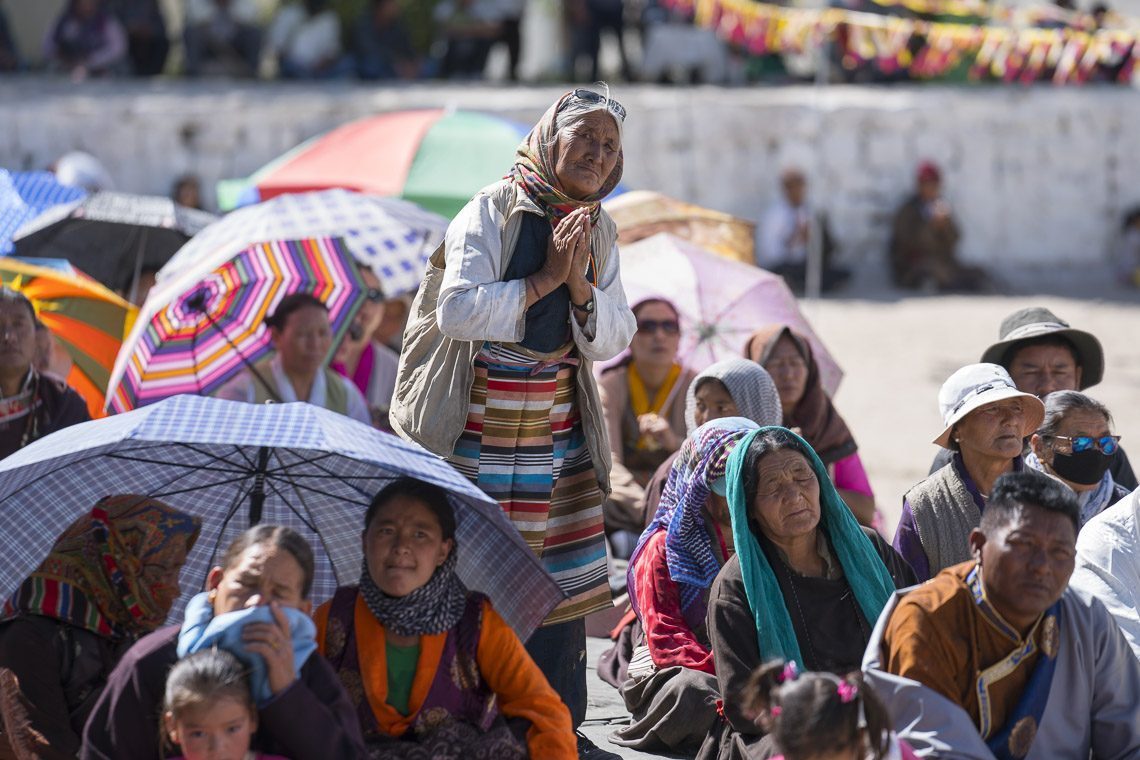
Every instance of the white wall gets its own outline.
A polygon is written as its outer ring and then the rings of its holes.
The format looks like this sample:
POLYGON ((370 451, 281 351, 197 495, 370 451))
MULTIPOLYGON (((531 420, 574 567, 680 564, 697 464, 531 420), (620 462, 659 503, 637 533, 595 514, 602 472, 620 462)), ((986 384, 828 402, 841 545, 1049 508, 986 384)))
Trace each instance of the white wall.
MULTIPOLYGON (((1008 266, 1103 262, 1123 209, 1140 201, 1140 101, 1132 89, 1110 88, 1043 88, 779 88, 726 89, 616 88, 631 115, 625 129, 626 186, 653 189, 755 220, 776 194, 776 176, 783 165, 796 162, 808 171, 817 200, 827 207, 847 258, 858 263, 881 262, 892 210, 910 189, 915 162, 928 157, 944 165, 948 194, 964 228, 963 253, 967 259, 1008 266)), ((166 194, 173 176, 189 170, 200 174, 210 188, 218 178, 244 176, 302 140, 351 119, 371 113, 412 107, 453 106, 491 111, 533 122, 562 89, 470 87, 371 88, 338 83, 321 85, 182 83, 89 83, 80 87, 52 80, 0 79, 0 166, 19 169, 44 167, 65 150, 82 147, 103 159, 123 190, 166 194)))

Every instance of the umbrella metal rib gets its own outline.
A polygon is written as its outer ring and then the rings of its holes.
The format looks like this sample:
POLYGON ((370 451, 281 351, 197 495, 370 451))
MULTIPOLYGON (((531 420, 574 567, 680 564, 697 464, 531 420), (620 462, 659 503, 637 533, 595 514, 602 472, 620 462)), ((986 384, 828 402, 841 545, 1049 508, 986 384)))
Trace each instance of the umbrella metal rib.
POLYGON ((234 516, 240 507, 246 500, 252 490, 252 486, 251 488, 243 490, 239 488, 238 492, 230 506, 227 510, 219 528, 218 535, 210 555, 210 565, 214 564, 223 540, 226 534, 226 529, 234 516))
MULTIPOLYGON (((286 481, 292 486, 305 513, 304 517, 299 513, 278 489, 276 481, 271 481, 272 488, 290 509, 317 537, 328 558, 339 583, 352 579, 342 579, 340 571, 334 559, 334 554, 329 546, 323 533, 316 528, 316 519, 312 514, 301 492, 293 482, 285 477, 286 481)), ((280 456, 277 452, 277 458, 280 463, 280 456)))

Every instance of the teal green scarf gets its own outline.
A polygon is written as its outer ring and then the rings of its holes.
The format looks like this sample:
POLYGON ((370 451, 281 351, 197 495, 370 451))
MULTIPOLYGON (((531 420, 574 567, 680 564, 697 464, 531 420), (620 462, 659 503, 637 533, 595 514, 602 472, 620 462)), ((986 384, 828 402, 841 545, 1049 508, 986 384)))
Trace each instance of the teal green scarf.
POLYGON ((747 452, 756 436, 767 431, 782 431, 801 443, 819 482, 820 498, 820 526, 826 529, 834 551, 862 612, 873 627, 895 587, 894 581, 873 545, 837 492, 822 462, 809 444, 786 428, 766 427, 750 432, 733 450, 727 465, 727 490, 734 540, 749 605, 754 614, 761 661, 776 659, 796 662, 803 670, 804 664, 788 611, 774 573, 749 525, 749 510, 744 491, 744 465, 747 452))

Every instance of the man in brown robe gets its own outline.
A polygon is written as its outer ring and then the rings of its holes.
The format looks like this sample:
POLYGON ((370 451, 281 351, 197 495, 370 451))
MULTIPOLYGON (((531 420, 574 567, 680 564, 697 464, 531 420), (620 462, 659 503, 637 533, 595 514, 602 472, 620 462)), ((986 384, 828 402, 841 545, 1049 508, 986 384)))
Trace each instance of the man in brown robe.
POLYGON ((1067 587, 1074 565, 1079 510, 1074 495, 1059 484, 1032 471, 1004 475, 995 483, 980 526, 969 536, 974 560, 945 569, 930 581, 900 595, 884 612, 863 664, 869 681, 886 702, 900 732, 917 750, 932 749, 937 757, 994 758, 1113 757, 1140 757, 1140 717, 1134 707, 1140 683, 1140 664, 1132 657, 1126 641, 1102 604, 1083 601, 1067 587))

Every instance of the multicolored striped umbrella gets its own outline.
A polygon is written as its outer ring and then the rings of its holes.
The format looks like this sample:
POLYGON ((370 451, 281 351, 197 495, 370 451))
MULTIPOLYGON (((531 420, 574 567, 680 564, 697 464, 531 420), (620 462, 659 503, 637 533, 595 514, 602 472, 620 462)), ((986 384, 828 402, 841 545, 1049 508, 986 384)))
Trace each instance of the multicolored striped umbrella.
POLYGON ((278 195, 339 187, 386 196, 403 198, 450 219, 480 189, 502 177, 512 166, 516 148, 531 127, 486 113, 449 109, 424 109, 381 114, 351 122, 299 145, 243 180, 225 180, 218 185, 218 206, 224 210, 273 198, 278 195))
POLYGON ((39 318, 70 356, 73 365, 66 381, 84 398, 93 417, 103 416, 104 393, 124 337, 133 324, 138 310, 133 306, 94 280, 80 274, 72 274, 50 268, 34 265, 11 258, 0 258, 0 284, 23 293, 33 304, 39 318))
POLYGON ((303 240, 264 242, 253 245, 220 265, 206 260, 158 283, 150 293, 136 323, 119 354, 108 388, 108 406, 118 413, 180 394, 209 395, 247 366, 259 360, 270 351, 270 335, 263 321, 286 295, 299 292, 310 293, 328 306, 336 344, 362 301, 365 287, 342 238, 312 238, 303 240))
POLYGON ((264 241, 334 236, 342 237, 357 262, 368 267, 376 274, 385 296, 396 296, 418 289, 428 257, 443 238, 448 223, 446 219, 406 201, 339 189, 317 192, 288 194, 232 212, 197 234, 176 253, 157 275, 161 281, 190 265, 205 261, 224 261, 248 246, 264 241))

